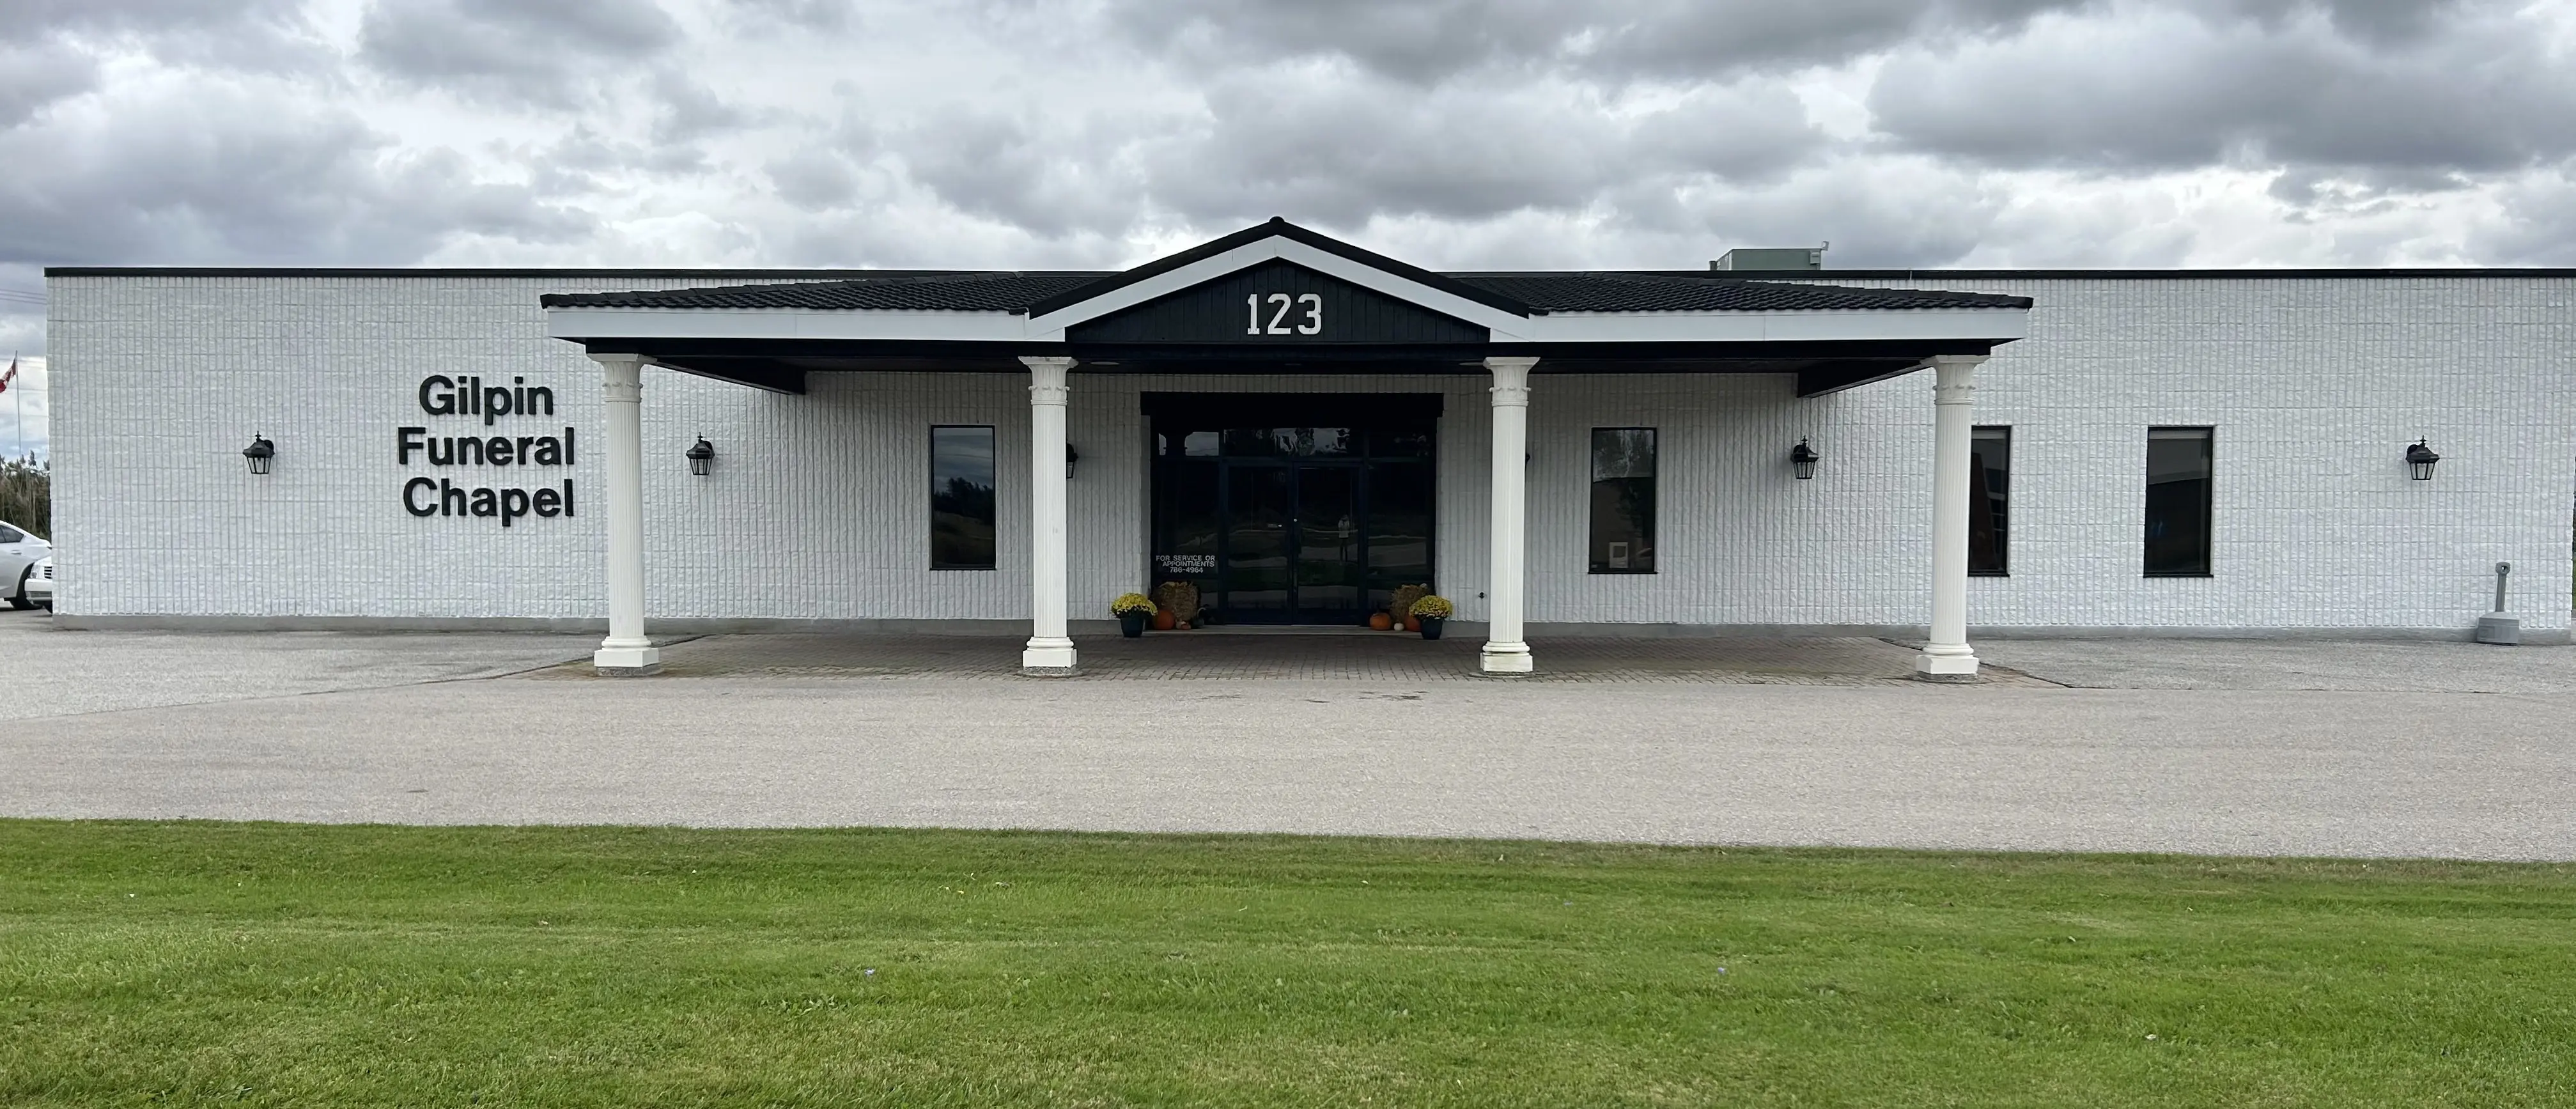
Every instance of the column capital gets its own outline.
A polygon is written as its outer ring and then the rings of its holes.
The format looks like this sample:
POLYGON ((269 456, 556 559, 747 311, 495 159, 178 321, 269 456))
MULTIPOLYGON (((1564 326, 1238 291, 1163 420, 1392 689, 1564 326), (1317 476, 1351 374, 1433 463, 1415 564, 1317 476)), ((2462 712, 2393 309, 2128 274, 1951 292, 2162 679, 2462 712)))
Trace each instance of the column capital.
POLYGON ((602 384, 604 400, 610 403, 639 404, 641 395, 641 368, 652 360, 643 355, 593 353, 588 356, 598 363, 603 372, 602 384))
POLYGON ((1488 357, 1482 362, 1492 375, 1494 383, 1489 390, 1494 407, 1508 406, 1527 407, 1530 398, 1529 381, 1532 368, 1541 360, 1536 357, 1514 356, 1510 357, 1488 357))
POLYGON ((1936 379, 1934 388, 1936 405, 1964 405, 1972 403, 1974 371, 1989 358, 1984 355, 1939 355, 1926 359, 1925 364, 1935 369, 1936 379))
POLYGON ((1021 356, 1019 360, 1028 368, 1032 376, 1032 383, 1029 387, 1032 405, 1066 406, 1069 399, 1068 377, 1071 370, 1079 361, 1069 356, 1021 356))

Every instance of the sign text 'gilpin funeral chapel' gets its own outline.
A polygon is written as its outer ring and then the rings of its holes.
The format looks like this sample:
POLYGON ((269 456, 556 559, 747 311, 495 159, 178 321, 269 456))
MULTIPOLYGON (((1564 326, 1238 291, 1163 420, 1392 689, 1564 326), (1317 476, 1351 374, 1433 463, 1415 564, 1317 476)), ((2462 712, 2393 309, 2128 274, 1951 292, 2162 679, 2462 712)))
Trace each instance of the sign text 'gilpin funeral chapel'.
MULTIPOLYGON (((407 468, 419 461, 431 467, 471 466, 572 467, 575 463, 575 428, 564 425, 559 435, 433 435, 429 426, 406 426, 397 428, 397 464, 407 468)), ((526 515, 546 518, 574 516, 574 482, 568 477, 536 487, 462 486, 445 477, 417 476, 405 482, 402 491, 403 508, 415 517, 458 516, 496 518, 504 529, 526 515)), ((494 428, 504 416, 555 416, 555 397, 550 387, 526 385, 524 377, 513 377, 510 386, 486 385, 481 377, 433 375, 421 381, 417 395, 422 411, 433 416, 481 417, 482 428, 494 428)))

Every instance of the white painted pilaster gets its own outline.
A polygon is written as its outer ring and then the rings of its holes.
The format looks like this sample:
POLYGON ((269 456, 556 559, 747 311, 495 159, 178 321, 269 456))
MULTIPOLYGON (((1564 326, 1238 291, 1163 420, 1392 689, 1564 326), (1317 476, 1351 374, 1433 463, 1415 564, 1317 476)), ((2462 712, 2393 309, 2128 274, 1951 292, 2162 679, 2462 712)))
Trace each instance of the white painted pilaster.
POLYGON ((1933 681, 1963 681, 1975 679, 1979 663, 1966 639, 1966 614, 1973 377, 1984 356, 1938 356, 1930 360, 1936 372, 1935 394, 1934 495, 1932 533, 1932 611, 1928 642, 1916 662, 1917 677, 1933 681))
POLYGON ((1480 654, 1480 670, 1493 674, 1532 673, 1535 665, 1524 632, 1526 584, 1525 561, 1526 538, 1527 422, 1530 372, 1539 359, 1527 357, 1493 357, 1483 361, 1494 379, 1490 390, 1492 423, 1490 579, 1488 587, 1489 637, 1480 654))
POLYGON ((643 676, 660 670, 659 652, 644 634, 645 605, 640 406, 640 371, 646 359, 638 355, 592 354, 601 367, 607 452, 604 466, 606 498, 608 633, 593 657, 595 670, 602 675, 643 676))
POLYGON ((1023 652, 1022 673, 1053 676, 1073 673, 1077 651, 1067 633, 1067 433, 1068 375, 1076 360, 1069 357, 1022 357, 1030 371, 1031 449, 1032 634, 1023 652))

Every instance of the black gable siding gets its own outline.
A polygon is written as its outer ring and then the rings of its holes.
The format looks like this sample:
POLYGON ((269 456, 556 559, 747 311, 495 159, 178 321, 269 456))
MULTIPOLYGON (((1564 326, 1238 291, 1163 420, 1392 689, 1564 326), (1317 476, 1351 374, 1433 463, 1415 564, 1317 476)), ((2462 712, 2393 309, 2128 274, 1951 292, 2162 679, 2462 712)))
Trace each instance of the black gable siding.
POLYGON ((1067 330, 1068 342, 1086 344, 1141 344, 1164 343, 1306 346, 1350 344, 1482 344, 1490 338, 1489 330, 1281 260, 1272 260, 1073 327, 1067 330), (1289 295, 1293 302, 1281 324, 1292 328, 1290 335, 1248 334, 1247 296, 1262 296, 1259 321, 1266 329, 1276 311, 1267 298, 1274 293, 1289 295), (1306 309, 1292 299, 1309 293, 1322 298, 1323 332, 1315 335, 1295 334, 1292 327, 1306 319, 1306 309))

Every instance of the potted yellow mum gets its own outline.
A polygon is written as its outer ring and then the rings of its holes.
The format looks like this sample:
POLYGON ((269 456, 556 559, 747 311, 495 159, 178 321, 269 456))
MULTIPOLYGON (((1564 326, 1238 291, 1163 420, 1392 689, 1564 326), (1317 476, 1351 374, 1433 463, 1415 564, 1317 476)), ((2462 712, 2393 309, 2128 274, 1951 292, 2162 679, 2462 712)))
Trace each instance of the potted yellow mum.
POLYGON ((1120 620, 1123 637, 1137 638, 1142 636, 1147 620, 1157 612, 1157 605, 1142 593, 1127 592, 1114 599, 1110 606, 1112 613, 1120 620))
POLYGON ((1453 614, 1454 607, 1450 601, 1437 595, 1427 595, 1415 601, 1409 613, 1418 620, 1422 638, 1429 640, 1439 640, 1446 619, 1453 614))

